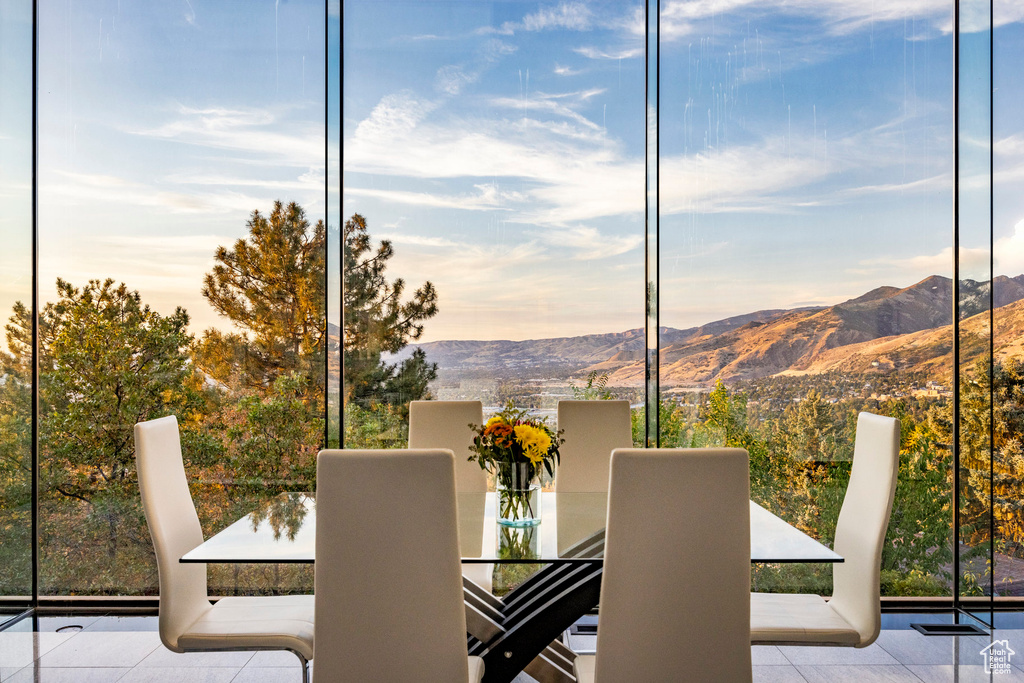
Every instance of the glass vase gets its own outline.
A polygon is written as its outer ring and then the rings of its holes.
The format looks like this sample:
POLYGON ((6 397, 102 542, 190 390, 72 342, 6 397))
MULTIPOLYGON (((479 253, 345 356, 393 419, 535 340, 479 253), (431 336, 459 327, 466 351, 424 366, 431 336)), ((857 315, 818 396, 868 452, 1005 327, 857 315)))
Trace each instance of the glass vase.
POLYGON ((503 525, 498 529, 496 554, 499 560, 533 560, 539 558, 539 535, 540 531, 537 526, 523 526, 519 527, 503 525))
POLYGON ((496 473, 496 499, 497 505, 496 518, 500 525, 515 527, 531 527, 540 523, 540 486, 537 480, 537 467, 531 463, 499 464, 496 473))

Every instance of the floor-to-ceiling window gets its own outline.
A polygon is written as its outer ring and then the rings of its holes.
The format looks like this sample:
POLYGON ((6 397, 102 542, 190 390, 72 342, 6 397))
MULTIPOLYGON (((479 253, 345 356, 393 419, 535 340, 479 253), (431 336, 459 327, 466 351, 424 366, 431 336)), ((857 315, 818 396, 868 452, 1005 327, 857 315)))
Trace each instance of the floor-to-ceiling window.
POLYGON ((1024 582, 1020 568, 1024 555, 1024 509, 1021 505, 1024 474, 1024 375, 1020 350, 1021 326, 1016 318, 1022 315, 1024 303, 1009 303, 1010 295, 1023 285, 1024 259, 1024 194, 1020 191, 1024 178, 1024 121, 1020 114, 1024 109, 1024 76, 1019 67, 1024 48, 1024 11, 1019 5, 996 3, 992 17, 994 28, 992 35, 993 58, 991 67, 993 76, 991 148, 993 171, 990 180, 992 191, 992 251, 996 274, 1017 275, 1011 280, 995 279, 992 287, 996 308, 992 333, 995 351, 993 366, 993 476, 994 558, 993 583, 996 594, 1024 596, 1024 582))
MULTIPOLYGON (((695 446, 719 444, 746 447, 750 453, 752 496, 814 537, 831 540, 849 474, 857 412, 866 410, 900 418, 903 424, 900 481, 882 572, 885 595, 948 594, 951 531, 948 416, 954 375, 949 352, 952 319, 953 125, 951 6, 737 3, 724 12, 710 5, 665 1, 661 5, 659 142, 661 383, 661 445, 695 446)), ((830 571, 809 567, 765 568, 754 572, 757 589, 830 591, 830 571)))
POLYGON ((956 532, 952 568, 952 592, 961 598, 971 599, 992 593, 993 541, 991 496, 993 391, 993 316, 998 309, 1024 296, 1005 287, 1018 272, 993 272, 992 247, 992 133, 991 28, 989 3, 978 0, 960 0, 956 26, 956 135, 954 180, 956 203, 954 314, 958 322, 953 342, 951 367, 956 368, 949 441, 958 444, 951 493, 955 496, 956 532), (1001 297, 994 295, 996 286, 1001 290, 1001 297))
POLYGON ((341 0, 328 0, 326 4, 327 15, 326 36, 326 129, 327 137, 326 164, 327 234, 326 238, 327 292, 326 300, 327 334, 327 439, 329 447, 338 448, 341 438, 341 322, 342 318, 341 283, 341 91, 342 83, 341 42, 341 0))
MULTIPOLYGON (((976 376, 988 363, 989 311, 1017 300, 1010 292, 989 298, 994 284, 1015 282, 1011 264, 988 268, 987 168, 972 170, 986 153, 988 64, 963 62, 960 100, 954 100, 954 30, 970 56, 989 43, 981 8, 963 7, 956 23, 953 4, 877 7, 738 3, 726 9, 684 2, 651 3, 658 21, 644 22, 644 8, 581 3, 374 3, 346 2, 344 38, 344 213, 349 239, 360 233, 390 241, 383 253, 372 240, 347 262, 354 292, 374 256, 404 280, 415 332, 395 342, 399 352, 379 354, 382 341, 367 342, 365 305, 346 302, 346 443, 402 445, 405 405, 411 397, 482 398, 494 408, 510 397, 526 407, 548 410, 560 394, 643 396, 645 363, 642 345, 595 349, 588 365, 576 361, 574 345, 608 329, 608 319, 585 328, 578 277, 558 325, 536 328, 546 296, 535 289, 533 314, 523 320, 498 303, 528 291, 518 279, 539 272, 528 268, 492 275, 542 228, 566 247, 579 234, 593 251, 616 248, 615 234, 582 230, 565 221, 544 224, 543 199, 572 200, 575 178, 606 200, 589 202, 593 211, 609 202, 599 176, 569 173, 563 159, 557 183, 542 177, 552 148, 599 171, 586 150, 552 145, 546 118, 573 116, 557 129, 582 141, 605 89, 577 104, 575 92, 553 91, 538 60, 549 60, 558 83, 584 79, 611 58, 640 105, 645 31, 658 30, 657 78, 652 131, 658 251, 654 320, 659 321, 658 396, 648 395, 647 411, 657 411, 661 446, 740 445, 751 451, 754 496, 823 541, 831 538, 849 473, 857 411, 868 410, 898 417, 903 424, 900 481, 883 568, 883 591, 889 595, 948 595, 959 580, 962 594, 987 591, 987 487, 978 478, 987 467, 989 390, 976 376), (540 336, 548 363, 565 367, 563 386, 541 392, 554 370, 541 371, 525 338, 540 336), (473 234, 505 249, 471 265, 473 234), (416 391, 392 385, 405 363, 420 374, 416 391), (533 377, 534 386, 516 390, 507 371, 518 366, 533 377), (953 543, 953 489, 960 495, 960 546, 953 543), (524 155, 520 135, 529 126, 539 147, 524 155), (484 105, 519 109, 498 117, 481 113, 484 105), (584 62, 553 57, 560 49, 584 62), (529 175, 514 166, 528 157, 529 175), (954 343, 954 300, 959 318, 954 343)), ((830 591, 828 571, 766 568, 755 577, 761 589, 830 591)), ((642 208, 641 169, 627 188, 638 216, 642 208)), ((603 107, 600 130, 610 138, 618 133, 603 107)), ((642 249, 643 228, 627 234, 642 249)), ((618 300, 604 295, 606 309, 619 311, 618 300)), ((539 282, 559 287, 550 272, 539 282)))
MULTIPOLYGON (((4 0, 0 5, 0 164, 0 303, 0 310, 23 319, 31 319, 33 270, 32 263, 32 3, 26 0, 4 0)), ((31 355, 7 353, 8 347, 24 350, 31 348, 31 337, 11 336, 13 332, 7 327, 7 343, 0 351, 0 568, 0 623, 29 606, 33 590, 32 575, 32 546, 31 355)))
MULTIPOLYGON (((1024 293, 1015 239, 1019 205, 1021 11, 962 1, 959 22, 952 4, 733 3, 726 9, 688 2, 549 2, 426 0, 126 5, 118 2, 37 2, 0 2, 0 193, 0 305, 7 328, 0 382, 0 597, 31 594, 31 300, 34 274, 39 290, 39 575, 42 594, 143 594, 155 591, 156 575, 134 480, 132 423, 172 412, 178 415, 197 507, 209 533, 288 489, 310 489, 315 451, 323 444, 404 446, 408 401, 418 398, 480 398, 491 411, 510 401, 550 417, 559 398, 617 396, 634 402, 634 440, 644 443, 645 414, 657 413, 661 446, 742 445, 751 452, 754 496, 810 533, 829 540, 846 484, 858 409, 898 416, 904 422, 900 482, 883 568, 883 590, 889 595, 1016 594, 1021 553, 1017 307, 1024 293), (645 394, 645 298, 660 322, 657 394, 645 394), (38 166, 31 165, 32 29, 38 33, 38 166), (644 189, 655 139, 655 241, 646 240, 644 189), (645 41, 656 26, 657 95, 651 117, 645 41), (39 269, 32 271, 32 187, 38 191, 39 269), (645 255, 657 247, 657 291, 645 291, 645 255), (954 492, 961 523, 954 544, 954 492)), ((211 574, 217 592, 307 589, 311 574, 288 567, 216 567, 211 574)), ((759 589, 828 591, 828 573, 766 568, 755 577, 759 589)), ((292 510, 273 511, 286 532, 292 510)))
MULTIPOLYGON (((40 590, 43 595, 152 594, 158 581, 134 472, 133 424, 166 414, 177 414, 193 497, 208 534, 285 490, 309 490, 324 434, 325 258, 325 5, 322 0, 282 2, 155 3, 55 2, 38 2, 39 211, 40 379, 40 590)), ((311 572, 284 567, 215 567, 211 574, 211 591, 309 589, 311 572)), ((274 510, 274 518, 287 530, 290 510, 274 510)))
POLYGON ((641 2, 542 3, 375 0, 344 2, 343 187, 345 302, 344 416, 346 445, 404 446, 408 401, 422 398, 482 400, 489 412, 510 402, 552 417, 558 399, 603 392, 642 401, 643 372, 614 385, 605 383, 614 365, 643 354, 644 30, 641 2))
POLYGON ((991 390, 992 418, 992 502, 994 561, 992 584, 995 595, 1024 596, 1024 510, 1021 506, 1024 475, 1022 448, 1024 436, 1024 384, 1021 353, 1021 325, 1018 319, 1024 310, 1019 292, 1024 283, 1024 248, 1024 192, 1024 122, 1020 114, 1024 107, 1024 77, 1019 67, 1024 48, 1024 10, 1017 4, 996 3, 992 16, 991 44, 983 47, 991 47, 991 112, 990 147, 991 175, 982 171, 976 176, 989 180, 980 184, 992 190, 991 200, 991 247, 994 267, 993 292, 995 310, 992 331, 993 361, 991 390))

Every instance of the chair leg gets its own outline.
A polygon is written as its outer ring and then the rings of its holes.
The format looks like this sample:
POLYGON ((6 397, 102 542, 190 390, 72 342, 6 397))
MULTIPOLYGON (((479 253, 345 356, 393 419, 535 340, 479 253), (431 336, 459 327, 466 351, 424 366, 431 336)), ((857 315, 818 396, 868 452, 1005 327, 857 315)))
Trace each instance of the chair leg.
POLYGON ((300 653, 294 652, 298 658, 302 667, 302 683, 310 683, 308 660, 305 659, 300 653))

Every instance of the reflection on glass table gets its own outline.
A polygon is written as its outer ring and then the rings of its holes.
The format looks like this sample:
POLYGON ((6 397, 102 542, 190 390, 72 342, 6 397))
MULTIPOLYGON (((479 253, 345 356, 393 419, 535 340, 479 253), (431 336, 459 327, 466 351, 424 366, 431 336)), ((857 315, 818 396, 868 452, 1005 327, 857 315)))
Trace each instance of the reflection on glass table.
MULTIPOLYGON (((607 493, 541 493, 541 521, 537 526, 516 528, 497 523, 495 493, 457 493, 462 563, 493 563, 524 571, 527 577, 501 598, 464 579, 469 654, 484 657, 487 683, 510 683, 523 670, 535 679, 557 683, 571 683, 575 654, 557 639, 561 633, 598 604, 602 574, 607 493)), ((241 519, 182 557, 181 562, 220 563, 312 563, 315 559, 315 499, 309 494, 281 494, 262 509, 241 519)), ((843 562, 841 556, 750 501, 751 555, 753 563, 811 562, 843 562)), ((401 504, 382 496, 378 505, 401 504)))
MULTIPOLYGON (((600 563, 603 550, 603 532, 606 515, 607 493, 565 493, 545 492, 541 494, 541 523, 530 529, 529 537, 512 528, 498 525, 495 513, 495 493, 458 493, 461 553, 463 563, 559 563, 587 561, 600 563)), ((315 499, 311 494, 287 493, 276 497, 263 508, 237 521, 182 557, 181 562, 212 563, 313 563, 315 559, 315 499)), ((750 501, 751 563, 842 562, 842 557, 752 501, 750 501)), ((395 504, 382 496, 380 505, 395 504)))

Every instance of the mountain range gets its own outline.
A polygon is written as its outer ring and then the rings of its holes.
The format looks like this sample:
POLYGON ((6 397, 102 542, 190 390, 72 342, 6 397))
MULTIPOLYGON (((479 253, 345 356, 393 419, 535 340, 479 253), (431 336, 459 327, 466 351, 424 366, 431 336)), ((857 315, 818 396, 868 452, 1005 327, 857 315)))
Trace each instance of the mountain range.
MULTIPOLYGON (((754 379, 777 374, 812 374, 837 370, 849 372, 886 372, 894 370, 923 370, 951 362, 952 334, 952 280, 941 276, 931 276, 906 288, 883 286, 833 306, 758 311, 686 329, 660 328, 660 381, 663 386, 708 386, 716 380, 754 379)), ((419 344, 430 361, 438 363, 442 381, 475 376, 582 377, 593 371, 609 374, 609 386, 640 386, 644 380, 644 332, 642 328, 615 333, 519 341, 442 341, 419 344)), ((1024 274, 1013 277, 1001 276, 994 279, 997 356, 1024 354, 1024 274)), ((961 334, 987 335, 990 282, 960 281, 961 334)), ((977 343, 963 343, 961 360, 966 363, 984 350, 977 343)), ((397 357, 412 353, 410 347, 397 357)))

